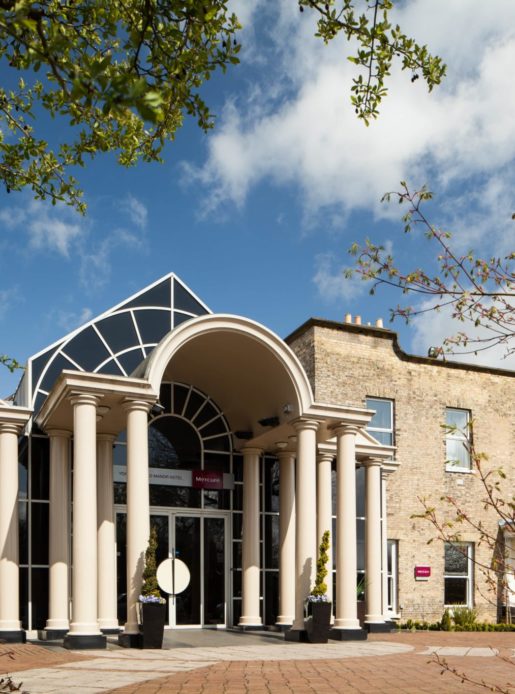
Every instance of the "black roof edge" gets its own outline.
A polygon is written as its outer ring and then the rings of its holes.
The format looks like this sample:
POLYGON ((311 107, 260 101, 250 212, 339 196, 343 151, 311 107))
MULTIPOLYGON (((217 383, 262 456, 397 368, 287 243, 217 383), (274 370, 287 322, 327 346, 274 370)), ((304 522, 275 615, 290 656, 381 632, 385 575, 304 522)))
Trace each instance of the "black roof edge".
POLYGON ((511 377, 515 377, 515 371, 513 370, 453 361, 410 354, 401 349, 399 344, 397 332, 386 328, 380 328, 375 326, 359 325, 352 323, 344 323, 332 320, 311 317, 283 339, 288 344, 313 327, 321 327, 367 335, 391 340, 395 354, 404 361, 455 369, 488 373, 511 377))

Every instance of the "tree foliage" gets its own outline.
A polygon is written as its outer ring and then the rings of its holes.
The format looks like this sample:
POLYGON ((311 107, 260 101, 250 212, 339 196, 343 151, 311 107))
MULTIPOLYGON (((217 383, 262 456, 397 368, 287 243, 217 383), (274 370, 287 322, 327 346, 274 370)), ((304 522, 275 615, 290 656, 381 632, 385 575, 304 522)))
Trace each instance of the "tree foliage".
POLYGON ((139 161, 158 161, 166 140, 172 140, 186 113, 196 118, 200 127, 205 131, 213 126, 213 116, 197 91, 218 67, 224 71, 229 64, 238 62, 239 45, 234 37, 240 25, 224 0, 83 0, 64 2, 57 0, 0 0, 0 64, 13 85, 9 88, 5 82, 0 88, 0 178, 7 191, 31 188, 36 197, 64 201, 84 212, 84 205, 76 179, 68 172, 71 167, 81 166, 99 152, 116 152, 120 165, 129 166, 139 161), (61 121, 59 142, 51 146, 39 133, 41 116, 44 111, 61 121), (18 84, 9 73, 19 74, 18 84))
POLYGON ((353 81, 351 100, 358 117, 367 125, 379 115, 379 105, 387 93, 386 81, 389 76, 394 60, 400 60, 402 69, 411 72, 411 81, 423 78, 430 91, 440 83, 446 72, 446 67, 441 58, 430 54, 427 46, 418 44, 413 38, 407 36, 398 24, 393 24, 390 20, 390 14, 394 8, 395 0, 329 0, 325 1, 311 0, 299 0, 300 11, 307 7, 319 14, 317 35, 327 43, 342 33, 348 41, 356 41, 357 51, 347 59, 364 70, 353 81))
POLYGON ((408 208, 403 220, 405 234, 421 228, 427 239, 436 249, 438 272, 433 274, 423 267, 402 270, 384 246, 376 245, 367 239, 364 245, 353 244, 349 252, 356 257, 356 266, 346 271, 346 277, 356 275, 372 283, 371 294, 381 285, 393 287, 410 296, 430 300, 429 304, 403 304, 391 310, 391 320, 399 316, 409 323, 415 316, 431 311, 450 310, 452 317, 463 324, 464 328, 456 334, 445 339, 443 344, 430 348, 430 356, 437 357, 449 353, 460 354, 475 353, 499 345, 505 347, 506 356, 515 352, 515 251, 504 257, 481 258, 471 250, 463 254, 455 252, 451 245, 452 234, 434 226, 423 212, 422 205, 433 197, 426 187, 412 192, 405 182, 401 182, 401 191, 387 194, 383 199, 387 201, 394 199, 408 208))

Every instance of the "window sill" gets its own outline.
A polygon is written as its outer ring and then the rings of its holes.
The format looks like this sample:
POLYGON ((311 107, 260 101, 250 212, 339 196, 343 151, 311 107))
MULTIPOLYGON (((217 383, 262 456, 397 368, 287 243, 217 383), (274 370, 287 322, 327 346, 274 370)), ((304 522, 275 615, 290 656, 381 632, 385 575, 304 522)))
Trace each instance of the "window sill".
POLYGON ((446 466, 445 468, 445 472, 448 472, 464 474, 475 474, 475 470, 474 470, 470 468, 462 468, 454 466, 446 466))

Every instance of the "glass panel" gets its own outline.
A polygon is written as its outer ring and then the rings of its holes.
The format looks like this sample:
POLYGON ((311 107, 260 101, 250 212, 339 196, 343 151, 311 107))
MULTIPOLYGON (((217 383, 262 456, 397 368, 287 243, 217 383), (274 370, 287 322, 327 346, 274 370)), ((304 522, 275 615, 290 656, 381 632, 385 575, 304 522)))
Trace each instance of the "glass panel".
POLYGON ((29 629, 28 620, 28 604, 29 600, 28 589, 28 576, 29 568, 20 568, 20 592, 19 596, 20 604, 20 613, 21 625, 23 629, 29 629))
POLYGON ((27 518, 28 510, 28 502, 19 502, 19 558, 20 564, 28 564, 28 516, 27 518))
POLYGON ((117 314, 108 317, 96 323, 96 326, 112 350, 115 354, 128 348, 134 346, 139 345, 139 340, 137 336, 131 314, 128 312, 117 314))
POLYGON ((141 349, 139 347, 131 351, 117 356, 118 361, 122 367, 125 371, 127 375, 131 375, 132 372, 136 370, 136 369, 145 357, 141 349))
POLYGON ((189 390, 189 388, 185 386, 178 384, 173 385, 174 399, 174 412, 179 415, 182 415, 183 410, 189 390))
POLYGON ((233 542, 233 569, 241 569, 242 565, 242 542, 233 542))
MULTIPOLYGON (((150 517, 150 523, 151 527, 155 527, 157 532, 156 565, 159 568, 160 563, 169 557, 170 550, 169 533, 169 515, 154 515, 153 513, 150 517)), ((169 604, 169 595, 163 591, 161 591, 161 595, 167 600, 167 607, 169 604)))
POLYGON ((19 498, 23 499, 28 497, 28 437, 21 437, 19 444, 19 462, 18 466, 19 484, 19 498))
POLYGON ((225 435, 221 436, 217 436, 212 438, 204 439, 204 445, 206 450, 221 451, 225 451, 230 452, 231 448, 231 440, 229 435, 225 435))
POLYGON ((274 571, 273 572, 267 571, 265 574, 265 625, 273 625, 276 623, 278 614, 278 595, 279 591, 278 586, 278 572, 274 571))
POLYGON ((31 493, 33 499, 43 499, 48 500, 49 496, 49 438, 32 437, 31 458, 31 480, 32 488, 31 493))
POLYGON ((270 569, 279 569, 279 517, 266 515, 265 518, 265 568, 270 569))
MULTIPOLYGON (((50 364, 43 378, 40 388, 48 392, 51 389, 58 377, 64 369, 75 371, 77 371, 77 367, 72 362, 65 358, 62 354, 58 354, 50 364)), ((99 359, 94 365, 95 366, 99 364, 104 359, 99 359)), ((104 360, 108 355, 106 351, 104 360)))
POLYGON ((99 369, 98 369, 97 373, 103 374, 114 375, 124 375, 120 367, 117 362, 113 359, 112 359, 106 363, 99 369))
POLYGON ((356 469, 356 497, 357 509, 356 513, 358 517, 365 517, 365 467, 360 467, 356 469))
POLYGON ((173 468, 191 470, 201 468, 201 448, 198 436, 194 428, 187 422, 177 417, 171 416, 165 416, 154 420, 149 428, 149 447, 150 467, 173 468))
POLYGON ((265 497, 265 511, 279 512, 279 462, 273 459, 265 458, 264 464, 265 482, 265 487, 264 491, 265 497))
POLYGON ((332 515, 336 515, 337 491, 337 481, 336 462, 334 459, 332 463, 331 482, 332 509, 332 515))
POLYGON ((125 445, 115 444, 113 450, 113 459, 114 465, 121 466, 126 466, 127 462, 126 461, 127 451, 125 445))
POLYGON ((126 504, 127 499, 126 488, 126 483, 120 483, 114 482, 114 503, 119 504, 126 504))
POLYGON ((196 315, 205 315, 207 312, 205 308, 178 282, 174 280, 174 308, 192 313, 196 315))
POLYGON ((181 313, 175 311, 173 315, 174 323, 174 327, 176 327, 185 322, 189 320, 192 320, 192 316, 181 313))
POLYGON ((60 346, 50 348, 43 354, 32 361, 32 389, 34 390, 36 386, 40 376, 44 368, 49 361, 51 357, 60 346))
POLYGON ((209 471, 215 471, 225 473, 230 473, 230 456, 226 454, 206 453, 204 457, 204 470, 209 471))
POLYGON ((165 383, 161 385, 160 391, 160 395, 159 400, 161 404, 165 408, 164 412, 168 414, 172 414, 171 389, 171 384, 165 383))
POLYGON ((201 504, 201 490, 185 487, 179 487, 163 485, 156 485, 150 484, 150 504, 154 506, 160 506, 188 508, 200 508, 201 504))
POLYGON ((371 398, 366 398, 366 407, 371 410, 375 410, 375 413, 367 427, 369 428, 392 429, 392 403, 388 400, 382 400, 371 398))
POLYGON ((184 417, 189 420, 192 420, 199 410, 204 403, 206 398, 194 390, 192 390, 189 396, 184 413, 184 417))
POLYGON ((242 574, 241 570, 237 570, 233 572, 233 596, 241 598, 242 588, 241 589, 242 583, 242 574))
POLYGON ((468 571, 467 545, 461 545, 445 544, 445 573, 448 574, 467 575, 468 571))
POLYGON ((236 599, 234 600, 233 601, 233 624, 234 626, 238 625, 241 615, 241 606, 242 608, 241 600, 236 599))
POLYGON ((469 414, 467 410, 461 410, 457 409, 447 408, 446 411, 446 425, 456 427, 456 429, 466 434, 467 429, 468 419, 468 414, 469 414))
POLYGON ((230 490, 204 490, 204 507, 209 508, 216 508, 222 510, 230 510, 230 490))
POLYGON ((243 482, 243 457, 239 454, 233 454, 233 469, 235 480, 235 482, 243 482))
POLYGON ((233 513, 232 517, 233 521, 233 539, 242 539, 242 513, 233 513))
POLYGON ((100 338, 91 326, 82 331, 68 343, 64 345, 63 352, 72 359, 86 371, 94 371, 95 367, 106 360, 110 355, 100 338))
POLYGON ((171 307, 171 292, 170 277, 156 286, 148 290, 139 296, 124 304, 123 308, 147 306, 156 306, 171 307))
POLYGON ((171 316, 169 311, 165 310, 141 310, 134 313, 140 334, 142 340, 144 344, 154 344, 159 342, 171 329, 171 316))
POLYGON ((200 518, 177 516, 175 520, 175 555, 183 561, 188 566, 191 576, 190 583, 186 589, 175 598, 176 606, 176 625, 200 624, 201 587, 200 578, 200 518))
POLYGON ((205 625, 214 624, 225 624, 225 603, 226 599, 225 582, 225 520, 221 518, 204 518, 204 621, 205 625))
POLYGON ((445 592, 444 601, 446 605, 461 604, 467 604, 467 578, 445 578, 445 592))
POLYGON ((364 571, 365 567, 365 519, 357 519, 357 569, 360 571, 364 571))
POLYGON ((233 509, 241 511, 242 510, 243 488, 243 484, 236 484, 233 491, 233 509))
POLYGON ((196 415, 193 421, 197 428, 202 429, 201 436, 204 437, 221 433, 225 433, 226 429, 222 418, 216 420, 209 425, 202 428, 206 423, 212 420, 220 414, 218 410, 208 400, 196 415))
POLYGON ((374 430, 370 430, 370 434, 380 443, 384 445, 393 445, 393 436, 391 432, 386 432, 374 430))
POLYGON ((466 442, 461 439, 447 437, 446 442, 446 464, 458 467, 469 468, 470 466, 470 456, 468 448, 466 446, 466 442))
POLYGON ((31 586, 32 596, 32 629, 42 629, 45 627, 48 615, 48 569, 36 568, 32 570, 32 582, 31 586))
POLYGON ((46 503, 31 503, 31 526, 32 548, 32 564, 48 565, 48 560, 49 513, 49 505, 46 503))
POLYGON ((116 513, 116 552, 117 574, 117 615, 120 623, 125 623, 127 618, 127 613, 126 570, 126 513, 116 513))

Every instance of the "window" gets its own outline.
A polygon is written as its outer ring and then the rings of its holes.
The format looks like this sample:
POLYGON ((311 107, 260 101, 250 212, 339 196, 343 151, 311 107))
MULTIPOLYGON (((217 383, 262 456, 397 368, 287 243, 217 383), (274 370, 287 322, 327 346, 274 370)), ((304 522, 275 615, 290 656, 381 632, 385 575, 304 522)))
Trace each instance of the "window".
POLYGON ((473 607, 472 563, 473 561, 473 543, 445 543, 444 590, 444 602, 446 606, 459 605, 473 607))
POLYGON ((385 445, 394 445, 393 426, 393 401, 384 399, 372 398, 366 397, 366 409, 375 410, 375 413, 368 425, 367 430, 381 443, 385 445))
POLYGON ((397 587, 398 579, 398 540, 387 540, 387 607, 389 612, 395 614, 397 613, 397 595, 398 591, 397 587))
POLYGON ((446 408, 446 470, 470 470, 471 466, 470 447, 470 412, 467 410, 451 408, 446 408))

